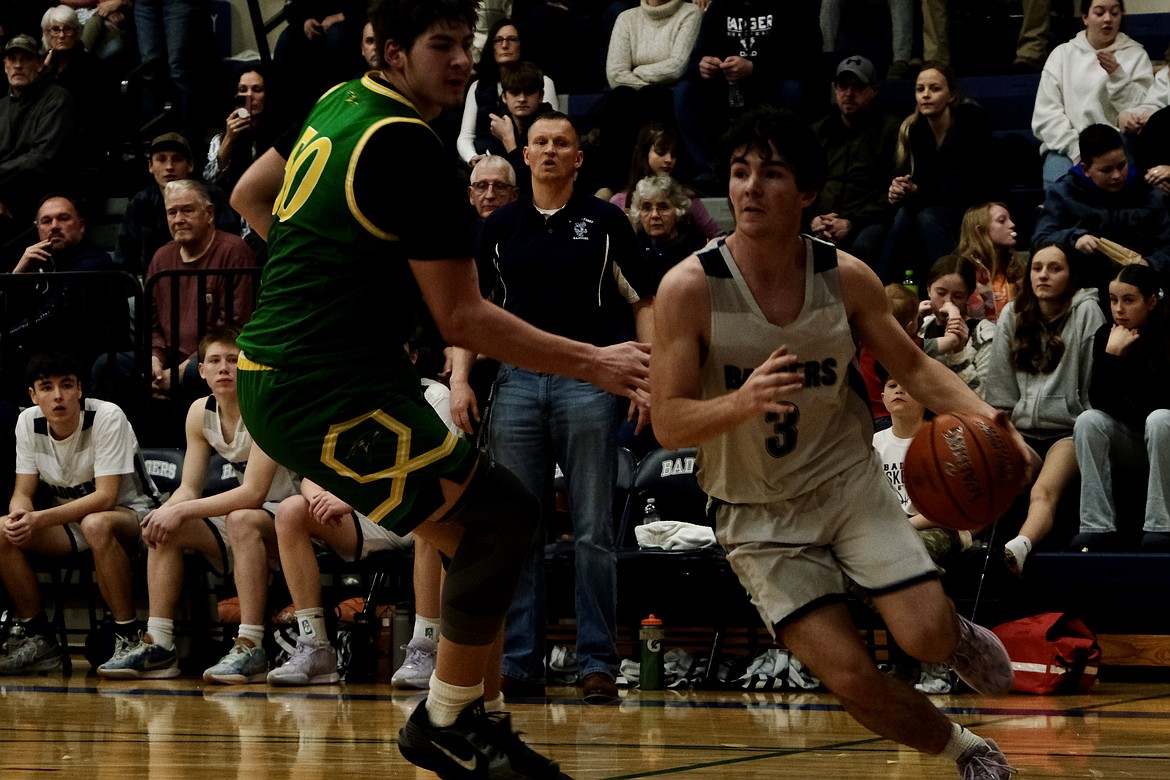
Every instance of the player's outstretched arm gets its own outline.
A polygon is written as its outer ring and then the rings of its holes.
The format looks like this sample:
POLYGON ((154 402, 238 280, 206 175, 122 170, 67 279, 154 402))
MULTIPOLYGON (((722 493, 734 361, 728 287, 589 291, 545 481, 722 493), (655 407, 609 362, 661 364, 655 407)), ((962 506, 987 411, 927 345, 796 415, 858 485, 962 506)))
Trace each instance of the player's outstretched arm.
POLYGON ((434 319, 447 343, 490 356, 498 360, 535 371, 562 375, 586 381, 612 393, 643 403, 648 402, 650 345, 635 342, 599 347, 546 333, 523 321, 484 299, 480 292, 474 263, 469 259, 444 260, 411 261, 412 270, 434 319))
POLYGON ((741 387, 715 398, 700 400, 702 366, 709 341, 710 303, 703 271, 697 259, 692 256, 669 272, 660 286, 655 302, 655 339, 651 381, 654 391, 656 436, 664 446, 672 448, 695 445, 727 431, 750 419, 772 412, 781 413, 792 410, 788 400, 795 397, 803 387, 803 375, 796 355, 790 355, 785 347, 779 346, 741 387))

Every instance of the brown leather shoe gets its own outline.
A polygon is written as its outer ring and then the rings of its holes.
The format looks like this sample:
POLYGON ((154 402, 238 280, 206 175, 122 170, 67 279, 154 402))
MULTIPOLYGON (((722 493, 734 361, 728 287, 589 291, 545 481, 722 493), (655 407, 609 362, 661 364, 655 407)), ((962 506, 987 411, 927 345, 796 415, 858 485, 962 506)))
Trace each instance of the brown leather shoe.
POLYGON ((602 672, 594 672, 585 676, 581 683, 584 701, 590 704, 606 704, 618 700, 619 696, 617 687, 612 677, 602 672))
POLYGON ((545 684, 510 677, 506 675, 501 675, 501 691, 507 700, 544 698, 546 695, 545 684))

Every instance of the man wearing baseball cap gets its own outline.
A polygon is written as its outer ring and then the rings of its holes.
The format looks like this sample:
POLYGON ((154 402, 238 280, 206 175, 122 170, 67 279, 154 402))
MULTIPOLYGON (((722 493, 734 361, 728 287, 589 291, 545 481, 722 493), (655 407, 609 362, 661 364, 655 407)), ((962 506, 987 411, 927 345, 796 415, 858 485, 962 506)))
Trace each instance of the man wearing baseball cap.
MULTIPOLYGON (((133 196, 127 206, 119 231, 115 252, 115 261, 123 270, 143 275, 157 250, 172 239, 167 224, 162 192, 169 181, 193 178, 194 164, 193 154, 188 140, 180 133, 170 132, 155 137, 148 148, 148 170, 155 182, 133 196)), ((219 230, 238 235, 240 228, 239 218, 229 205, 227 196, 218 188, 208 185, 208 191, 215 209, 215 225, 219 230)))
POLYGON ((4 68, 9 84, 8 94, 0 99, 0 241, 12 238, 31 223, 37 202, 48 192, 67 188, 74 161, 75 131, 79 123, 73 99, 66 89, 56 84, 38 79, 43 65, 37 41, 31 35, 21 34, 13 37, 4 47, 4 68))
POLYGON ((811 213, 815 214, 809 227, 813 235, 833 243, 863 260, 881 274, 877 267, 886 230, 885 221, 887 214, 886 192, 893 170, 899 120, 876 107, 874 103, 878 91, 873 63, 861 56, 849 56, 838 65, 832 87, 836 111, 813 125, 813 130, 826 152, 828 160, 828 178, 811 213))

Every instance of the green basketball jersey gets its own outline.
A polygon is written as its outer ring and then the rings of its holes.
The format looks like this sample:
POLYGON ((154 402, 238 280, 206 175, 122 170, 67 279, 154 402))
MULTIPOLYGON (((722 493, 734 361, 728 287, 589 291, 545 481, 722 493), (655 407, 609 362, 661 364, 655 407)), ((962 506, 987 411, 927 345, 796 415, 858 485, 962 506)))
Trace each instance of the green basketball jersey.
POLYGON ((422 301, 407 260, 470 257, 470 222, 467 203, 441 142, 409 101, 371 73, 360 79, 339 85, 320 99, 308 119, 287 163, 282 189, 273 210, 275 219, 269 235, 269 251, 256 312, 238 341, 249 360, 277 368, 304 369, 366 362, 384 350, 400 349, 416 322, 422 301))

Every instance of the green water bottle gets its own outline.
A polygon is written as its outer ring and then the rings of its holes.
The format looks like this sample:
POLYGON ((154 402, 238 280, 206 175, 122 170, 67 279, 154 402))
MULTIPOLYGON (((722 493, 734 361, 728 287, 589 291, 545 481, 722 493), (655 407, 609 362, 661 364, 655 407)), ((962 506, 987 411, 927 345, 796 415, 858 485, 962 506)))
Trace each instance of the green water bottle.
POLYGON ((904 272, 904 276, 902 284, 917 294, 918 292, 918 285, 915 279, 913 269, 906 269, 904 272))
POLYGON ((639 687, 643 690, 663 690, 664 668, 662 647, 664 636, 663 621, 651 614, 641 622, 640 636, 641 652, 639 679, 639 687))

